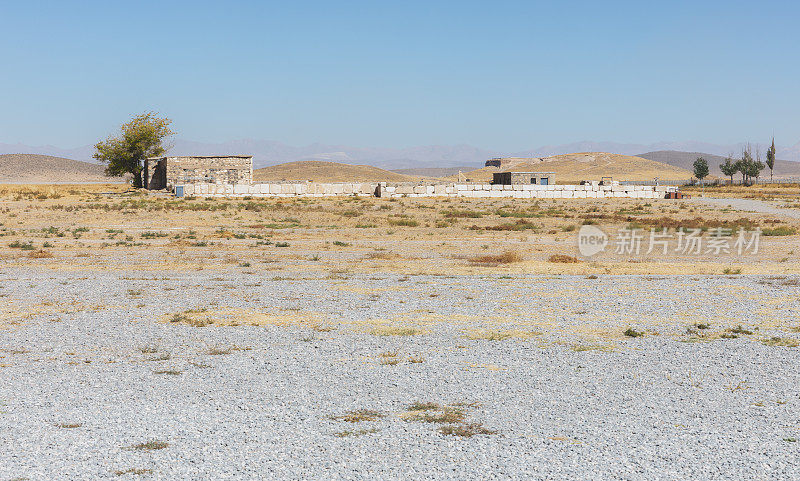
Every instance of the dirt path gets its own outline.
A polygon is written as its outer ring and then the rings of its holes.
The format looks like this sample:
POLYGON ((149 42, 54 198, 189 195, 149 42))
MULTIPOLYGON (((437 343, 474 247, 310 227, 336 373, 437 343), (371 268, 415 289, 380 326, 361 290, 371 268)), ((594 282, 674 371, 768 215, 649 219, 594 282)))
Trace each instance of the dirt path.
POLYGON ((800 218, 800 211, 788 208, 778 208, 766 202, 752 199, 728 198, 692 197, 688 202, 694 202, 708 204, 716 206, 727 206, 736 210, 778 215, 796 219, 800 218))

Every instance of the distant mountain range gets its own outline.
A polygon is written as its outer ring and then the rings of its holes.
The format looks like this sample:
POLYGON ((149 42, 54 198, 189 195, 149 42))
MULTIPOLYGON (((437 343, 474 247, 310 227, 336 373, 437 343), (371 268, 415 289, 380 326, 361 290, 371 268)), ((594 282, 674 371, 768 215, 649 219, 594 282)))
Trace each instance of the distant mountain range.
MULTIPOLYGON (((720 145, 701 142, 662 142, 650 144, 634 144, 586 141, 560 145, 549 145, 530 150, 513 152, 495 151, 467 145, 438 145, 422 146, 399 149, 383 148, 366 148, 340 145, 314 144, 298 147, 272 141, 246 139, 219 143, 209 143, 178 139, 174 140, 170 155, 208 154, 253 154, 256 168, 293 161, 316 160, 369 165, 392 170, 402 169, 441 168, 472 166, 476 168, 483 166, 484 161, 493 157, 543 157, 576 152, 608 152, 627 155, 667 151, 696 152, 721 156, 740 153, 744 144, 720 145)), ((92 162, 93 145, 66 149, 53 146, 36 146, 0 143, 0 153, 26 153, 47 155, 92 162)), ((788 147, 778 147, 778 158, 790 161, 800 161, 800 142, 788 147)), ((768 146, 754 144, 753 148, 759 147, 763 154, 768 146)))

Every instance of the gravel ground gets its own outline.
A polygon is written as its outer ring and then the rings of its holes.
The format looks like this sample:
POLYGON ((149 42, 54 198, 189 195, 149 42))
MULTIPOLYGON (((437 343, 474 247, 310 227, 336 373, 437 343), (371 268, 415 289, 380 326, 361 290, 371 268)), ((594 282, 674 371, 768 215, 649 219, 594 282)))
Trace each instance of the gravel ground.
POLYGON ((767 202, 752 199, 734 198, 695 197, 694 197, 686 201, 690 202, 711 205, 717 207, 729 207, 736 210, 748 212, 771 214, 778 216, 785 216, 794 219, 800 218, 800 211, 790 208, 776 206, 767 202))
POLYGON ((557 276, 551 277, 353 275, 340 279, 267 279, 232 268, 228 271, 152 274, 112 271, 4 270, 0 275, 0 304, 6 324, 0 328, 0 480, 131 479, 621 479, 800 479, 799 348, 764 345, 763 339, 797 337, 798 278, 724 277, 557 276), (221 306, 263 312, 310 313, 336 329, 321 333, 302 323, 279 326, 194 326, 162 320, 183 310, 221 306), (404 414, 415 400, 460 407, 469 423, 478 423, 494 433, 464 437, 440 434, 441 424, 416 421, 404 414), (380 320, 425 331, 416 335, 376 336, 380 320), (471 339, 464 336, 475 329, 524 333, 504 340, 471 339), (375 410, 375 420, 350 423, 335 417, 358 409, 375 410), (754 332, 725 340, 718 336, 738 324, 754 332), (620 334, 629 326, 646 333, 633 339, 620 334), (711 327, 686 333, 688 325, 708 323, 711 327))

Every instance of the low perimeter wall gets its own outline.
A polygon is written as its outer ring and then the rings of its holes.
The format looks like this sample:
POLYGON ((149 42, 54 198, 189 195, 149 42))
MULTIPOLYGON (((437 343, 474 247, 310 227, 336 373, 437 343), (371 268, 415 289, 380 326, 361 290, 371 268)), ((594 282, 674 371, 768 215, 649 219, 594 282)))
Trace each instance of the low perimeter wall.
POLYGON ((615 183, 611 185, 601 185, 596 182, 579 185, 500 185, 469 183, 425 184, 351 183, 327 183, 299 182, 293 183, 224 184, 187 184, 183 186, 183 196, 215 197, 318 197, 350 195, 384 197, 473 197, 478 198, 501 197, 526 198, 663 198, 668 190, 668 186, 628 186, 615 183))

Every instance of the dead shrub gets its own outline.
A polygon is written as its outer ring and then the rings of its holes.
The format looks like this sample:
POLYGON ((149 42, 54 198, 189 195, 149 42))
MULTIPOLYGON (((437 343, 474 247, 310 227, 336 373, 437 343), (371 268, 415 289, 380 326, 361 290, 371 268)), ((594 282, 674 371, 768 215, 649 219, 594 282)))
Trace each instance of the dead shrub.
POLYGON ((376 421, 386 416, 379 411, 364 409, 359 410, 349 411, 342 415, 329 416, 329 419, 337 421, 343 421, 353 423, 368 421, 376 421))
POLYGON ((485 427, 480 423, 469 423, 467 424, 449 425, 440 427, 438 431, 442 434, 463 437, 471 437, 475 435, 492 435, 498 432, 485 427))
POLYGON ((508 250, 500 254, 490 254, 470 257, 469 260, 472 265, 476 265, 493 266, 503 264, 508 264, 522 262, 524 259, 521 254, 515 251, 508 250))
POLYGON ((576 263, 581 262, 577 258, 572 256, 561 254, 554 254, 549 257, 548 261, 552 263, 576 263))

